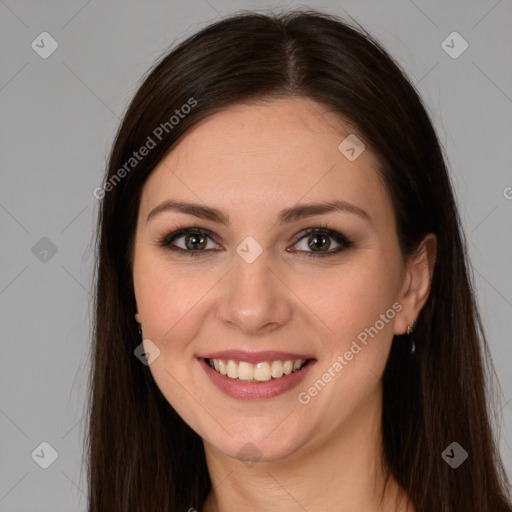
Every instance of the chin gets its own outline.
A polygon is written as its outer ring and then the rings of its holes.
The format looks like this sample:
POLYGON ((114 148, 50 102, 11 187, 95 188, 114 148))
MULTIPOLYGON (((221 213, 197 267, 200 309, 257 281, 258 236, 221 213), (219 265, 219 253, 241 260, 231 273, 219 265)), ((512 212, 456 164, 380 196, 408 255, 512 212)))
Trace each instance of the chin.
MULTIPOLYGON (((288 424, 284 426, 275 421, 275 416, 273 421, 280 426, 269 428, 269 419, 262 419, 248 428, 247 423, 236 422, 225 426, 231 435, 218 426, 212 428, 209 435, 201 435, 216 450, 231 458, 250 463, 259 462, 271 462, 288 458, 294 455, 307 442, 308 436, 304 428, 296 429, 295 425, 288 424)), ((285 422, 291 420, 291 416, 285 422)))

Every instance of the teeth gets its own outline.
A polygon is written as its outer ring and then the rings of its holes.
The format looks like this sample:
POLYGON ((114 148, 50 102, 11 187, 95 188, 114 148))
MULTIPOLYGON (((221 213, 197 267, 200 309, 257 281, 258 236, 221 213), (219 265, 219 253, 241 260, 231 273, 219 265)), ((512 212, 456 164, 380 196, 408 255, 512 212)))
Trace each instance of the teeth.
MULTIPOLYGON (((254 369, 253 365, 246 362, 240 362, 238 366, 238 372, 237 377, 241 380, 248 381, 252 381, 254 378, 254 369)), ((214 363, 215 365, 215 361, 214 359, 214 363)))
POLYGON ((238 366, 233 360, 229 360, 227 364, 227 376, 230 378, 234 379, 238 378, 238 366))
POLYGON ((238 362, 233 360, 207 359, 208 364, 218 372, 232 379, 237 379, 241 381, 252 381, 263 382, 282 377, 284 375, 288 375, 301 369, 307 361, 303 359, 297 360, 288 360, 284 361, 278 360, 270 362, 265 361, 255 364, 243 361, 238 362))
POLYGON ((227 373, 227 368, 225 363, 223 362, 225 361, 219 360, 217 359, 218 364, 219 366, 219 370, 218 370, 222 375, 226 375, 227 373))
POLYGON ((284 374, 288 375, 292 373, 293 367, 293 361, 288 360, 283 363, 283 370, 284 374))
POLYGON ((283 363, 280 361, 273 361, 271 367, 271 375, 273 378, 277 378, 281 377, 284 373, 283 368, 283 363))
POLYGON ((271 369, 270 365, 266 362, 262 362, 257 364, 255 369, 254 372, 254 379, 258 381, 266 381, 271 380, 271 369))

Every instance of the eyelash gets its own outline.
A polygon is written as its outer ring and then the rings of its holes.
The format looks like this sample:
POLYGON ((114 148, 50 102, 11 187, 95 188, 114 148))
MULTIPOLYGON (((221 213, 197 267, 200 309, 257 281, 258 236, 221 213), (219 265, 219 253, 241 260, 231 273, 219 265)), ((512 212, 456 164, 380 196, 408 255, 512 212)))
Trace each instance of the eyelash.
MULTIPOLYGON (((297 244, 302 239, 311 235, 324 235, 329 237, 341 245, 338 248, 329 252, 299 251, 303 257, 321 257, 332 256, 352 247, 354 243, 344 235, 336 231, 329 228, 325 225, 321 225, 315 228, 310 228, 301 233, 296 240, 293 245, 297 244)), ((164 236, 158 241, 158 245, 169 250, 177 253, 186 254, 194 257, 203 256, 212 250, 201 250, 193 251, 180 248, 172 245, 173 241, 188 234, 198 234, 206 236, 216 243, 215 237, 211 231, 194 226, 177 230, 164 236)))

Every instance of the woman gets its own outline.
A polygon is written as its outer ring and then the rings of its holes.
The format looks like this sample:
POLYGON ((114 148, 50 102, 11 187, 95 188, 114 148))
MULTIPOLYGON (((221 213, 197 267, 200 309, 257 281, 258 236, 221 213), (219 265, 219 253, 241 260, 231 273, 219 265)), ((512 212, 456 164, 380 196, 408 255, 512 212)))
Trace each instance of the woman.
POLYGON ((508 483, 493 436, 487 410, 483 353, 487 346, 475 304, 458 213, 440 145, 417 92, 390 56, 367 34, 334 17, 308 10, 280 15, 242 13, 209 26, 164 56, 147 76, 127 110, 113 146, 104 185, 94 193, 102 199, 98 228, 97 294, 88 445, 89 511, 203 511, 252 510, 471 512, 510 510, 508 483))

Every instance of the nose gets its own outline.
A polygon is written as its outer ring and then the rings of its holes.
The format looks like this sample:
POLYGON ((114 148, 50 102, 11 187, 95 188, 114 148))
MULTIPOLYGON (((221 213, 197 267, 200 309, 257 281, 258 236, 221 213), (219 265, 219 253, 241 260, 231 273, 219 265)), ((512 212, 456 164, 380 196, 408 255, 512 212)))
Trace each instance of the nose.
POLYGON ((247 335, 267 334, 286 324, 292 316, 291 292, 283 283, 283 277, 279 275, 279 271, 271 266, 265 250, 257 259, 250 263, 237 255, 234 259, 234 265, 225 280, 223 293, 226 297, 221 301, 220 312, 221 321, 230 328, 237 329, 247 335))

